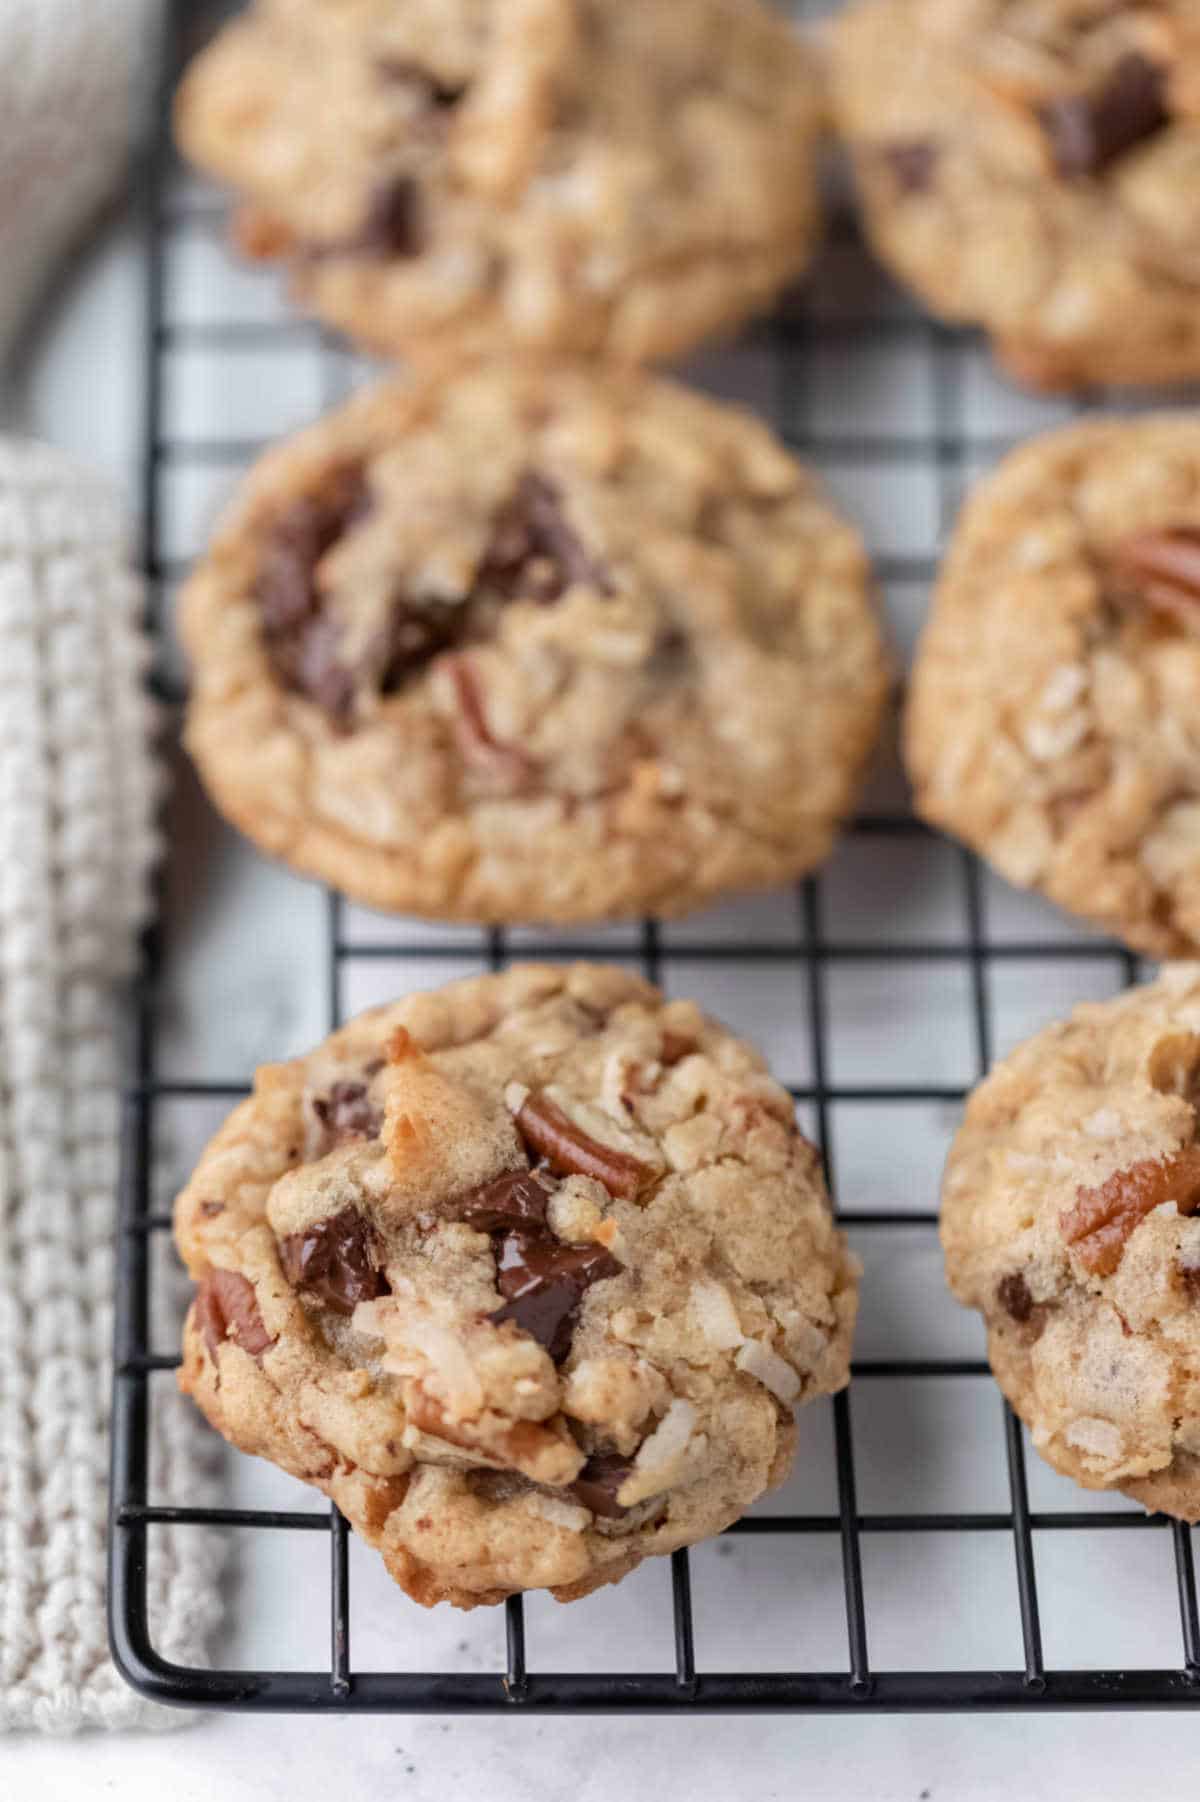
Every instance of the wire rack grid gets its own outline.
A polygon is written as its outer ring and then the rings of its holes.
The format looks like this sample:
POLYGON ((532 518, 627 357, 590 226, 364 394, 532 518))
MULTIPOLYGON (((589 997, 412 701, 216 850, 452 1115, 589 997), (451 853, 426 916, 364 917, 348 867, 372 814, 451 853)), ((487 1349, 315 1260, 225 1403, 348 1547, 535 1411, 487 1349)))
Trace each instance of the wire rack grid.
MULTIPOLYGON (((741 1659, 697 1652, 694 1551, 670 1560, 668 1654, 607 1671, 586 1653, 564 1669, 543 1668, 521 1598, 505 1605, 502 1655, 488 1669, 393 1668, 386 1654, 369 1669, 351 1655, 351 1536, 336 1507, 207 1506, 152 1495, 147 1423, 179 1358, 153 1345, 151 1292, 171 1228, 150 1175, 161 1113, 181 1103, 220 1108, 246 1092, 245 1073, 176 1077, 160 1058, 163 935, 148 934, 138 998, 135 1069, 125 1098, 126 1158, 120 1218, 111 1520, 110 1624, 117 1663, 135 1687, 168 1703, 263 1710, 407 1711, 910 1710, 1200 1705, 1200 1623, 1190 1530, 1027 1469, 1023 1429, 993 1392, 976 1337, 969 1357, 892 1347, 879 1329, 854 1365, 854 1383, 804 1435, 803 1458, 828 1478, 824 1504, 750 1512, 715 1549, 769 1548, 771 1601, 784 1608, 781 1645, 759 1661, 751 1577, 739 1566, 720 1606, 748 1617, 741 1659), (235 1668, 181 1668, 155 1648, 146 1605, 148 1536, 163 1528, 217 1530, 241 1542, 281 1532, 289 1547, 323 1534, 328 1542, 328 1658, 320 1668, 283 1669, 269 1651, 235 1668), (1043 1590, 1053 1551, 1078 1534, 1090 1549, 1113 1538, 1159 1546, 1152 1655, 1053 1660, 1043 1649, 1043 1590), (981 1431, 1002 1430, 993 1505, 896 1505, 897 1471, 875 1480, 885 1412, 873 1399, 888 1384, 935 1395, 934 1409, 954 1409, 965 1386, 981 1431), (923 1574, 922 1543, 1003 1547, 1014 1629, 1000 1655, 937 1657, 953 1607, 976 1607, 970 1574, 954 1605, 919 1596, 899 1642, 893 1570, 908 1557, 923 1574), (807 1605, 799 1548, 820 1542, 832 1549, 841 1647, 806 1658, 788 1650, 807 1605), (864 1459, 883 1506, 859 1506, 864 1459), (861 1406, 871 1430, 865 1440, 852 1415, 861 1406), (873 1657, 875 1639, 900 1656, 873 1657)), ((839 862, 753 915, 720 913, 678 930, 648 921, 624 934, 441 933, 360 915, 330 893, 324 919, 329 1027, 362 1002, 362 975, 386 985, 463 960, 498 969, 514 954, 552 958, 621 956, 657 979, 721 999, 750 1033, 770 991, 788 992, 798 1112, 823 1149, 842 1218, 869 1263, 872 1237, 937 1253, 934 1181, 898 1180, 909 1119, 933 1119, 940 1149, 966 1090, 1016 1032, 1006 977, 1020 969, 1046 1009, 1057 995, 1113 991, 1138 973, 1129 954, 1013 897, 968 854, 946 846, 909 815, 893 772, 849 830, 839 862), (882 916, 856 911, 900 863, 939 895, 931 924, 919 930, 891 889, 882 916), (865 1142, 886 1132, 898 1143, 881 1192, 905 1189, 904 1205, 854 1206, 865 1142), (911 1034, 888 1048, 906 983, 936 979, 911 1034), (882 1036, 882 1066, 853 1061, 838 1036, 846 1013, 869 1042, 882 1036), (937 982, 962 984, 957 1028, 938 1013, 937 982)), ((863 515, 899 638, 912 637, 962 486, 1028 428, 1063 411, 999 391, 973 338, 928 323, 881 282, 842 221, 816 283, 750 339, 733 362, 698 365, 698 378, 757 398, 793 446, 863 515)), ((243 278, 224 270, 203 318, 177 305, 199 265, 219 257, 224 208, 212 193, 182 179, 169 152, 168 99, 198 11, 176 1, 170 15, 156 143, 147 174, 146 561, 160 655, 155 684, 169 705, 183 698, 169 632, 169 594, 186 567, 169 491, 196 471, 219 471, 226 485, 264 445, 268 430, 180 429, 190 407, 178 360, 202 356, 204 385, 256 420, 268 410, 271 359, 305 357, 310 406, 334 403, 359 372, 346 349, 276 306, 226 304, 243 278)), ((719 1561, 706 1559, 701 1584, 718 1580, 719 1561)))

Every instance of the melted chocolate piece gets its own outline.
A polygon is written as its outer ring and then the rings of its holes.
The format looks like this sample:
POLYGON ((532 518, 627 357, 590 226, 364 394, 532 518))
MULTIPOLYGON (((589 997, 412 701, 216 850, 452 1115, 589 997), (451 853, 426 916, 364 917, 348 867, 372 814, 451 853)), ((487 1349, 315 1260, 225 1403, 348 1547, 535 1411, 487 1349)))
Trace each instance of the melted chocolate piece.
POLYGON ((354 1207, 347 1207, 337 1214, 315 1222, 304 1231, 283 1237, 279 1246, 281 1264, 290 1284, 322 1301, 339 1314, 350 1316, 359 1302, 373 1300, 390 1292, 387 1281, 372 1259, 378 1244, 373 1228, 354 1207))
POLYGON ((369 1101, 366 1083, 342 1081, 334 1084, 327 1097, 313 1099, 313 1110, 321 1124, 339 1140, 378 1137, 382 1127, 382 1111, 369 1101))
POLYGON ((211 1357, 215 1360, 220 1345, 231 1339, 251 1356, 259 1360, 276 1341, 267 1331, 259 1310, 253 1286, 248 1279, 236 1272, 215 1268, 209 1271, 198 1287, 195 1304, 197 1322, 211 1357))
MULTIPOLYGON (((335 724, 347 729, 352 722, 356 686, 387 695, 397 692, 437 656, 465 642, 488 636, 496 604, 519 598, 552 604, 574 583, 587 583, 607 597, 614 591, 605 569, 590 556, 563 516, 558 488, 536 472, 527 472, 496 516, 470 593, 459 601, 396 594, 385 622, 357 667, 350 667, 340 656, 341 632, 336 620, 325 614, 314 574, 323 556, 366 510, 369 499, 361 468, 347 468, 330 481, 325 492, 296 502, 279 515, 264 547, 256 589, 268 655, 278 679, 322 707, 335 724)), ((526 779, 534 767, 518 748, 489 744, 480 697, 474 693, 475 717, 467 719, 470 742, 498 759, 515 782, 526 779)), ((372 230, 390 228, 381 212, 372 230)))
POLYGON ((1044 103, 1038 110, 1039 119, 1047 135, 1058 172, 1068 178, 1098 175, 1114 160, 1164 127, 1170 119, 1166 104, 1166 70, 1135 51, 1120 59, 1102 87, 1092 94, 1070 94, 1044 103))
POLYGON ((517 1226, 541 1226, 545 1223, 546 1207, 552 1190, 534 1172, 522 1171, 505 1175, 476 1189, 452 1206, 452 1216, 484 1232, 506 1231, 517 1226))
POLYGON ((418 672, 442 651, 451 648, 460 636, 465 608, 460 605, 435 601, 417 602, 401 599, 393 604, 388 623, 372 656, 372 662, 378 661, 381 671, 379 687, 384 694, 397 693, 410 677, 418 672))
POLYGON ((340 251, 357 250, 387 258, 411 259, 419 256, 426 247, 427 235, 423 202, 419 186, 410 176, 402 175, 375 185, 369 196, 366 217, 354 239, 337 247, 340 251))
POLYGON ((306 695, 339 720, 348 714, 353 692, 353 674, 338 662, 338 628, 322 614, 322 599, 316 584, 316 569, 322 558, 366 510, 369 499, 361 468, 352 465, 334 473, 324 491, 298 500, 278 514, 264 547, 255 590, 269 661, 284 686, 306 695))
POLYGON ((600 1244, 568 1245, 548 1233, 514 1230, 504 1234, 497 1247, 497 1283, 506 1303, 490 1317, 498 1325, 510 1320, 544 1346, 557 1364, 569 1354, 576 1313, 585 1292, 592 1284, 620 1274, 623 1267, 600 1244))
POLYGON ((1181 1283, 1185 1293, 1193 1303, 1200 1305, 1200 1264, 1184 1264, 1180 1262, 1177 1266, 1181 1283))
POLYGON ((597 1515, 614 1519, 623 1517, 628 1511, 616 1501, 617 1493, 633 1470, 633 1462, 616 1452, 592 1454, 568 1491, 583 1505, 597 1515))
POLYGON ((432 115, 445 115, 454 109, 466 93, 466 84, 449 84, 415 61, 406 58, 385 56, 377 59, 375 67, 378 74, 384 80, 413 88, 419 96, 422 107, 432 115))
POLYGON ((997 1287, 997 1300, 1014 1321, 1023 1324, 1029 1321, 1034 1307, 1033 1298, 1023 1275, 1019 1273, 1013 1273, 1001 1279, 997 1287))
POLYGON ((591 557, 563 514, 561 493, 553 483, 531 469, 522 476, 513 495, 494 517, 492 535, 477 576, 477 589, 494 591, 506 599, 525 598, 546 604, 554 602, 573 584, 592 586, 607 597, 614 592, 605 566, 591 557))
POLYGON ((901 192, 908 196, 926 193, 933 188, 939 154, 938 146, 931 141, 915 139, 881 145, 879 154, 901 192))

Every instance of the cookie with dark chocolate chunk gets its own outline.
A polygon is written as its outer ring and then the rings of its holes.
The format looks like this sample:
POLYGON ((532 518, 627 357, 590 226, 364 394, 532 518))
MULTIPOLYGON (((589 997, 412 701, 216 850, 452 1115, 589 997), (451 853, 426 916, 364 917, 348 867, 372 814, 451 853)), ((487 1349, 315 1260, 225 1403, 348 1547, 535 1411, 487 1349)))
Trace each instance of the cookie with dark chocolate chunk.
POLYGON ((627 363, 673 357, 762 308, 807 263, 817 236, 816 161, 821 109, 810 49, 768 0, 660 0, 655 4, 614 4, 612 0, 436 0, 424 3, 257 0, 203 51, 185 77, 176 110, 178 138, 190 158, 240 197, 236 242, 249 254, 285 258, 300 303, 375 349, 442 365, 511 348, 607 355, 627 363))
POLYGON ((196 674, 186 739, 216 802, 260 844, 372 906, 487 922, 588 919, 689 909, 724 891, 791 880, 821 861, 855 796, 886 698, 887 674, 862 546, 804 469, 749 416, 645 375, 584 365, 507 363, 382 386, 267 455, 187 586, 180 618, 196 674))
POLYGON ((991 1364, 1008 1400, 1030 1429, 1033 1446, 1055 1469, 1090 1489, 1122 1491, 1153 1511, 1200 1522, 1200 984, 1200 964, 1175 963, 1159 979, 1106 1002, 1082 1005, 1013 1051, 974 1091, 948 1157, 943 1191, 942 1230, 948 1280, 958 1299, 984 1316, 991 1364))
POLYGON ((869 236, 885 261, 944 319, 983 326, 1007 370, 1032 387, 1051 389, 1174 382, 1200 378, 1200 19, 1194 0, 1113 0, 852 0, 833 30, 831 68, 835 115, 854 162, 869 236))
POLYGON ((793 1105, 755 1052, 686 1001, 670 1000, 625 970, 579 965, 479 977, 363 1014, 306 1057, 266 1069, 209 1147, 176 1205, 176 1239, 198 1289, 185 1329, 181 1385, 234 1445, 265 1456, 329 1494, 415 1600, 473 1606, 541 1586, 568 1600, 725 1527, 787 1473, 795 1441, 793 1407, 846 1383, 859 1271, 832 1219, 816 1150, 797 1130, 793 1105))

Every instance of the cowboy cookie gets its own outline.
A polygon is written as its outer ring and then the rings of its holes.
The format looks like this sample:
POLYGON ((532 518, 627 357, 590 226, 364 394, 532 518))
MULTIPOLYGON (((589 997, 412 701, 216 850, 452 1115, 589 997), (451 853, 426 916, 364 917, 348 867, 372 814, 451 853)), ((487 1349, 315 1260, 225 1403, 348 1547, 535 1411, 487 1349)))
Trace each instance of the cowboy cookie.
POLYGON ((1001 1063, 974 1093, 950 1154, 944 1183, 942 1229, 948 1279, 959 1300, 984 1314, 992 1368, 1009 1401, 1031 1429, 1035 1446, 1054 1467, 1090 1489, 1119 1488, 1146 1506, 1193 1522, 1200 1519, 1200 1105, 1200 964, 1179 964, 1157 981, 1107 1003, 1079 1006, 1068 1021, 1044 1030, 1001 1063))
POLYGON ((259 1071, 254 1091, 213 1139, 176 1206, 176 1239, 199 1289, 186 1321, 181 1385, 234 1445, 268 1458, 329 1494, 414 1599, 469 1607, 542 1586, 566 1601, 621 1577, 643 1560, 719 1532, 788 1471, 795 1441, 793 1406, 846 1384, 858 1271, 833 1223, 816 1150, 797 1131, 792 1103, 755 1052, 699 1012, 616 968, 527 966, 454 984, 361 1015, 307 1057, 259 1071))
POLYGON ((299 303, 381 352, 444 361, 515 345, 641 360, 675 355, 765 306, 811 254, 818 219, 813 168, 819 109, 807 52, 763 0, 658 0, 629 6, 594 0, 260 0, 200 55, 184 82, 176 112, 179 140, 190 159, 242 196, 235 239, 249 254, 286 260, 299 303))
POLYGON ((853 799, 880 719, 888 683, 863 546, 803 469, 749 416, 635 372, 489 365, 453 380, 397 381, 371 392, 270 454, 252 475, 183 596, 182 630, 194 667, 187 742, 218 805, 260 845, 371 905, 438 917, 489 921, 582 920, 647 911, 680 912, 723 890, 786 881, 821 860, 853 799))
POLYGON ((1200 15, 1193 0, 1116 4, 1111 0, 866 0, 840 19, 832 42, 834 108, 854 162, 869 232, 882 257, 942 318, 983 325, 1009 371, 1037 388, 1160 383, 1200 376, 1200 15))

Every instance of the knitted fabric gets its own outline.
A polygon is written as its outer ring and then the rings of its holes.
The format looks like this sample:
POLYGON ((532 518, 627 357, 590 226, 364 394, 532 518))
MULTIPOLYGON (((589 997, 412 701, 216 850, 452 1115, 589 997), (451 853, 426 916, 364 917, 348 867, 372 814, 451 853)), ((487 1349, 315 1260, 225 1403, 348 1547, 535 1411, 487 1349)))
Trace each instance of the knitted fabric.
MULTIPOLYGON (((128 569, 119 509, 100 481, 46 447, 0 440, 0 1727, 67 1731, 86 1725, 120 1726, 181 1718, 142 1702, 119 1678, 108 1657, 105 1621, 105 1536, 118 1136, 120 982, 130 974, 155 852, 151 708, 142 685, 146 648, 138 623, 140 590, 128 569)), ((169 1657, 196 1662, 216 1606, 212 1551, 199 1534, 151 1531, 151 1595, 156 1644, 169 1657)), ((152 1389, 152 1495, 194 1499, 205 1492, 202 1442, 167 1377, 152 1389)))

